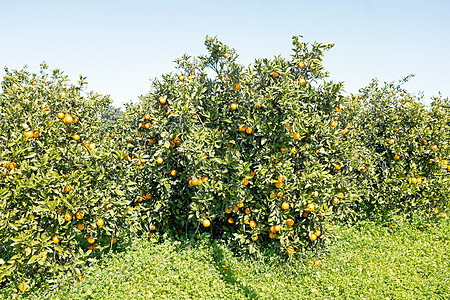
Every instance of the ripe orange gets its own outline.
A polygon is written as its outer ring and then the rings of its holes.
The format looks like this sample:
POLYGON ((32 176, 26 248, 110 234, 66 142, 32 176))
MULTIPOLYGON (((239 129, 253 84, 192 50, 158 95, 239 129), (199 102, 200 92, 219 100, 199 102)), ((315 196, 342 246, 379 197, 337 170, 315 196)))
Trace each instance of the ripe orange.
POLYGON ((288 210, 289 208, 289 203, 287 202, 283 202, 281 207, 282 207, 283 210, 288 210))
POLYGON ((310 212, 314 211, 315 207, 314 203, 310 203, 307 205, 307 209, 305 209, 305 211, 310 212))
POLYGON ((52 237, 52 241, 54 244, 58 244, 60 241, 59 237, 55 235, 52 237))
POLYGON ((155 224, 151 224, 150 227, 151 232, 152 231, 156 229, 156 225, 155 224))
POLYGON ((300 134, 298 132, 294 132, 293 134, 293 138, 294 140, 298 140, 300 138, 300 134))
POLYGON ((63 119, 65 115, 63 112, 59 112, 57 115, 57 116, 59 119, 63 119))
POLYGON ((281 226, 279 225, 274 225, 274 232, 279 232, 281 230, 281 226))
POLYGON ((348 128, 344 128, 342 132, 343 135, 347 134, 349 131, 349 129, 348 128))
POLYGON ((85 280, 84 279, 83 276, 79 275, 78 277, 77 275, 77 281, 81 283, 85 280))
POLYGON ((294 225, 294 220, 292 218, 288 218, 286 221, 286 224, 291 227, 292 226, 294 225))
POLYGON ((162 164, 163 162, 163 158, 159 157, 158 157, 156 161, 158 164, 162 164))
POLYGON ((447 160, 443 160, 442 163, 442 165, 447 166, 448 165, 448 161, 447 160))
POLYGON ((12 170, 16 168, 17 168, 17 163, 13 162, 10 162, 8 166, 9 169, 12 170))
POLYGON ((437 150, 438 146, 437 148, 437 145, 433 145, 429 148, 431 148, 431 150, 437 150))
POLYGON ((258 109, 261 108, 261 104, 259 103, 255 103, 255 107, 258 109))
POLYGON ((237 105, 236 103, 232 103, 230 106, 232 110, 236 110, 238 106, 237 105))
POLYGON ((115 238, 114 239, 113 237, 112 242, 114 245, 117 241, 117 239, 115 238))
POLYGON ((208 178, 207 176, 202 176, 201 180, 203 184, 204 183, 207 182, 208 178))
POLYGON ((246 132, 247 134, 251 134, 253 131, 252 126, 251 128, 250 126, 246 128, 246 132))
POLYGON ((276 72, 273 72, 271 76, 274 78, 277 78, 279 75, 279 73, 275 71, 276 72))
POLYGON ((84 216, 83 215, 81 212, 77 212, 76 214, 76 218, 79 220, 83 219, 84 216))
POLYGON ((246 186, 247 184, 248 186, 249 182, 247 178, 245 178, 242 180, 242 184, 246 186))
POLYGON ((277 178, 277 180, 281 182, 285 180, 285 176, 281 174, 279 174, 277 178))
POLYGON ((294 252, 294 248, 292 246, 288 246, 290 247, 287 247, 286 252, 287 250, 288 255, 292 255, 294 252))
POLYGON ((334 198, 332 201, 332 203, 336 205, 339 204, 339 199, 338 198, 334 198))
POLYGON ((333 127, 333 128, 337 126, 337 121, 334 120, 330 122, 331 127, 333 127))
POLYGON ((306 84, 306 80, 304 78, 300 78, 299 83, 301 85, 305 85, 306 84))
POLYGON ((80 139, 80 135, 76 134, 75 133, 72 137, 75 141, 79 141, 80 139))
POLYGON ((78 122, 79 120, 80 119, 76 116, 74 116, 73 119, 72 123, 74 124, 78 122))
POLYGON ((317 238, 317 236, 313 234, 311 234, 310 233, 309 238, 311 241, 315 241, 317 238))
POLYGON ((33 136, 33 132, 31 131, 25 131, 24 135, 28 138, 32 138, 33 136))
POLYGON ((93 244, 95 241, 95 239, 91 237, 90 236, 87 240, 87 241, 89 244, 93 244))
POLYGON ((226 213, 228 214, 231 213, 231 209, 230 209, 227 207, 226 206, 224 210, 225 212, 226 213))
POLYGON ((19 285, 19 290, 22 292, 24 292, 29 289, 29 284, 24 282, 21 282, 19 285))
POLYGON ((69 213, 67 213, 64 215, 64 219, 69 222, 72 220, 72 215, 69 213))
POLYGON ((283 185, 283 183, 281 182, 276 182, 275 185, 276 188, 281 188, 283 185))
POLYGON ((234 223, 234 219, 230 217, 228 220, 228 223, 233 224, 234 223))
POLYGON ((244 212, 245 212, 246 215, 249 215, 251 213, 250 208, 246 208, 244 212))
POLYGON ((233 204, 233 208, 234 212, 238 212, 239 208, 238 206, 234 205, 233 204))
POLYGON ((160 96, 159 101, 161 104, 165 104, 166 102, 166 97, 164 96, 160 96))
POLYGON ((238 208, 242 208, 244 206, 244 202, 239 202, 241 203, 238 203, 237 207, 238 205, 238 208))
POLYGON ((340 170, 341 168, 341 166, 337 164, 334 166, 336 170, 340 170))
POLYGON ((319 230, 315 230, 313 234, 317 237, 319 237, 321 235, 321 231, 319 230))
POLYGON ((90 150, 95 150, 96 146, 94 143, 90 143, 88 147, 90 150))
POLYGON ((298 64, 299 68, 303 69, 306 65, 305 64, 304 62, 299 62, 298 64))
POLYGON ((258 235, 257 234, 253 234, 251 237, 252 241, 257 241, 258 239, 258 235))
POLYGON ((304 211, 302 214, 303 219, 304 218, 307 218, 308 216, 308 211, 304 211))
POLYGON ((411 178, 411 183, 413 184, 417 184, 418 183, 418 179, 414 177, 411 178))
POLYGON ((203 222, 203 226, 205 227, 209 227, 211 223, 210 222, 208 219, 204 219, 203 222))
POLYGON ((146 113, 144 116, 144 119, 149 120, 150 118, 150 114, 146 113))
POLYGON ((148 122, 146 122, 142 125, 145 125, 143 127, 147 129, 150 129, 151 128, 151 124, 148 122))
POLYGON ((77 224, 77 229, 81 231, 84 230, 85 226, 84 225, 80 223, 81 224, 77 224))
POLYGON ((341 191, 340 194, 339 192, 337 197, 341 199, 345 198, 344 197, 344 195, 341 191))
POLYGON ((96 223, 96 224, 98 227, 102 227, 104 225, 104 221, 102 219, 98 219, 96 223))
POLYGON ((67 187, 66 185, 64 189, 66 192, 70 192, 72 188, 69 184, 67 187))
POLYGON ((340 113, 342 112, 341 108, 337 107, 335 108, 335 112, 340 113))
POLYGON ((251 228, 255 228, 257 224, 256 223, 256 222, 252 220, 253 221, 250 221, 249 225, 251 228))
POLYGON ((239 131, 243 132, 246 131, 246 127, 245 124, 240 124, 239 127, 239 131))
POLYGON ((278 238, 277 237, 277 233, 275 232, 270 232, 269 234, 269 238, 274 239, 278 238))
POLYGON ((235 90, 240 90, 241 88, 241 84, 240 83, 236 83, 235 86, 235 90))
POLYGON ((399 160, 400 158, 399 154, 397 153, 395 153, 394 160, 399 160))
POLYGON ((176 170, 172 170, 171 173, 172 176, 176 176, 177 172, 176 170))
POLYGON ((63 120, 64 124, 71 124, 73 121, 73 117, 71 115, 67 115, 67 113, 63 120))

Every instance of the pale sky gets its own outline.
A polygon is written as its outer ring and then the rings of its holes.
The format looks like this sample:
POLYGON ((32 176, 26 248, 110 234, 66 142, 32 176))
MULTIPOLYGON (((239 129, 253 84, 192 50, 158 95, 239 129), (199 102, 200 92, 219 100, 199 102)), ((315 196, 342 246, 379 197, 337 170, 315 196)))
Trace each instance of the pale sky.
POLYGON ((174 70, 174 60, 185 53, 192 55, 205 54, 204 39, 206 35, 216 36, 224 43, 236 49, 239 55, 238 62, 248 65, 256 58, 282 56, 289 58, 292 46, 291 41, 293 35, 303 35, 303 41, 321 41, 334 42, 335 46, 324 58, 325 68, 330 71, 332 80, 343 81, 346 92, 353 93, 366 85, 375 77, 382 81, 397 80, 411 73, 417 74, 407 86, 413 92, 423 91, 425 95, 424 103, 429 103, 429 97, 441 91, 444 96, 450 96, 450 1, 381 0, 317 1, 237 1, 233 0, 225 1, 140 1, 134 0, 120 1, 86 0, 70 1, 22 1, 0 0, 0 76, 4 75, 3 67, 16 68, 28 65, 30 71, 38 71, 40 62, 46 61, 51 69, 58 68, 66 72, 75 83, 80 73, 87 77, 89 89, 105 94, 110 94, 116 106, 121 106, 123 102, 133 101, 150 90, 150 79, 174 70))

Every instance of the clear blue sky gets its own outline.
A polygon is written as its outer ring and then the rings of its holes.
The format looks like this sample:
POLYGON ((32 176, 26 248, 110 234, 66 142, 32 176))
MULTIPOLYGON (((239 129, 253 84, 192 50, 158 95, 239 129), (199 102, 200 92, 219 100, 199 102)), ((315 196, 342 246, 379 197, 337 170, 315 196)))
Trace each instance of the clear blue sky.
POLYGON ((0 77, 4 74, 3 67, 18 68, 28 64, 30 71, 37 71, 41 62, 46 61, 50 67, 62 69, 75 81, 80 73, 88 77, 89 88, 98 92, 112 95, 116 107, 145 93, 151 88, 149 79, 174 70, 173 60, 185 53, 196 55, 205 53, 204 40, 206 35, 217 36, 220 40, 238 51, 240 62, 247 65, 257 58, 281 55, 288 57, 291 52, 291 39, 293 35, 303 35, 305 41, 327 41, 337 44, 324 58, 325 67, 331 72, 331 79, 345 82, 345 90, 353 93, 370 82, 371 78, 376 77, 383 81, 392 81, 414 72, 416 76, 407 87, 414 92, 423 91, 427 99, 441 91, 444 96, 450 96, 450 1, 379 0, 325 1, 250 1, 244 0, 212 1, 139 1, 133 0, 121 1, 85 0, 73 1, 22 1, 0 0, 0 77))

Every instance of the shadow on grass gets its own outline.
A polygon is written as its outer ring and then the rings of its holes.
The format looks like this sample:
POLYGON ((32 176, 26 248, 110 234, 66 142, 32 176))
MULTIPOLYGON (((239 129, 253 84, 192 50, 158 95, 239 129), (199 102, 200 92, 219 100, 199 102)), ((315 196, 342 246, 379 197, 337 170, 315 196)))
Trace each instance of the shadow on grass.
POLYGON ((258 299, 258 294, 253 289, 249 287, 244 285, 237 280, 233 271, 230 266, 228 266, 225 260, 225 256, 222 249, 215 243, 212 243, 212 251, 214 263, 214 266, 217 270, 222 276, 223 280, 227 283, 235 287, 249 299, 258 299))

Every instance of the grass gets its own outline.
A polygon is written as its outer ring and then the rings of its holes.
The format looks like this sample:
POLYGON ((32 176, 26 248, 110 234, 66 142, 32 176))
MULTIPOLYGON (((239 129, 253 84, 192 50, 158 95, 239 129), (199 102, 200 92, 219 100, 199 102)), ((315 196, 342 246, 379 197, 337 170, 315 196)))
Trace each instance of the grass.
POLYGON ((168 241, 158 243, 147 240, 135 239, 127 251, 115 254, 100 263, 88 267, 84 270, 85 282, 70 284, 66 281, 61 281, 58 287, 50 291, 48 285, 34 286, 24 294, 17 292, 16 288, 0 290, 0 298, 59 299, 328 299, 450 299, 450 220, 432 224, 421 222, 409 223, 400 221, 391 228, 367 222, 352 227, 344 226, 333 229, 339 238, 317 257, 280 262, 276 257, 257 258, 250 260, 236 257, 223 246, 203 240, 194 248, 182 247, 180 243, 168 241))

